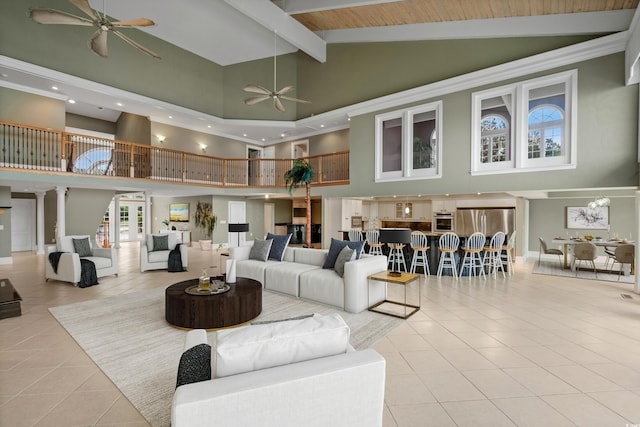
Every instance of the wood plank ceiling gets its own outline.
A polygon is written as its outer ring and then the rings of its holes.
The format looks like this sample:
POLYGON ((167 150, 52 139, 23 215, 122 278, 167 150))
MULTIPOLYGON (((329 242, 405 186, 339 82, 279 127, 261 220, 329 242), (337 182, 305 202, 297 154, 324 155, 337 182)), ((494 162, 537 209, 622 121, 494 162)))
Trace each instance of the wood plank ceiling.
POLYGON ((531 16, 620 10, 637 8, 640 0, 480 0, 407 0, 403 1, 355 7, 319 11, 291 15, 309 29, 315 31, 360 28, 426 23, 531 16))

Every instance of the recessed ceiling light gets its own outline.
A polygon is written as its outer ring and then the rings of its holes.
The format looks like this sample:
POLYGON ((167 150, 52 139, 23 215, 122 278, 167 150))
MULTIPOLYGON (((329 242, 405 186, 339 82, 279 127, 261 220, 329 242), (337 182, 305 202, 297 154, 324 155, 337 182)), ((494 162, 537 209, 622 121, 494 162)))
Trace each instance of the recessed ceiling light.
POLYGON ((244 132, 243 137, 247 137, 249 135, 245 133, 244 132))
POLYGON ((0 76, 4 78, 7 78, 8 76, 9 75, 5 73, 1 73, 0 76))
POLYGON ((261 141, 263 141, 263 142, 267 140, 264 138, 262 138, 261 141))
POLYGON ((280 136, 283 138, 286 136, 285 132, 284 134, 283 132, 280 136))
MULTIPOLYGON (((56 86, 52 86, 51 89, 56 91, 60 89, 56 86)), ((3 76, 4 78, 4 75, 3 76)))
POLYGON ((351 118, 349 117, 346 119, 349 121, 351 121, 351 118))
POLYGON ((123 105, 121 102, 117 102, 116 105, 120 107, 124 106, 123 105))
POLYGON ((70 100, 69 98, 68 103, 73 104, 77 103, 76 102, 75 100, 71 99, 70 100))
POLYGON ((324 128, 324 124, 322 124, 321 123, 320 128, 324 128))
POLYGON ((210 128, 213 126, 209 125, 206 127, 210 128))
POLYGON ((168 116, 169 119, 173 119, 173 116, 169 115, 171 116, 168 116))

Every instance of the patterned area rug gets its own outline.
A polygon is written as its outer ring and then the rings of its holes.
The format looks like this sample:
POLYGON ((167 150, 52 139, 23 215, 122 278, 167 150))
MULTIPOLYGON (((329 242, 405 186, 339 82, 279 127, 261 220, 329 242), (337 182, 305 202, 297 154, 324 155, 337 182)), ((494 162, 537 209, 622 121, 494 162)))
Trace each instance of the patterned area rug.
MULTIPOLYGON (((183 349, 185 331, 169 326, 164 318, 164 287, 149 291, 128 294, 52 308, 50 312, 140 412, 152 426, 169 426, 171 404, 176 381, 177 366, 183 349)), ((263 296, 263 310, 258 320, 273 320, 314 313, 326 314, 338 312, 351 328, 351 344, 357 349, 368 348, 400 324, 403 320, 367 311, 357 314, 347 313, 334 308, 264 291, 263 296)), ((213 332, 209 332, 209 341, 213 342, 213 332)))
MULTIPOLYGON (((568 277, 582 279, 607 281, 623 283, 635 283, 635 275, 619 275, 616 269, 615 273, 598 271, 597 275, 583 263, 576 277, 576 271, 569 269, 563 269, 556 263, 544 262, 544 261, 539 264, 536 263, 532 272, 535 274, 551 275, 563 277, 568 277)), ((603 265, 596 264, 597 269, 603 269, 603 265)))

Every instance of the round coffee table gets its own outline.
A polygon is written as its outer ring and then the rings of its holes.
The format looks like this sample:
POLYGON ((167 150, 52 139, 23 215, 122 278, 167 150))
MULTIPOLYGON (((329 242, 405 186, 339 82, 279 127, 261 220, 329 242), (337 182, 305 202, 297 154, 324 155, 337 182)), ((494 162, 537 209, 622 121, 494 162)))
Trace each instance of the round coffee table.
POLYGON ((171 324, 179 327, 197 329, 209 329, 220 328, 237 325, 254 319, 262 312, 262 287, 260 283, 252 279, 238 277, 235 284, 230 284, 230 290, 224 293, 215 295, 192 295, 185 292, 186 288, 198 284, 198 278, 176 283, 165 289, 165 320, 171 324))

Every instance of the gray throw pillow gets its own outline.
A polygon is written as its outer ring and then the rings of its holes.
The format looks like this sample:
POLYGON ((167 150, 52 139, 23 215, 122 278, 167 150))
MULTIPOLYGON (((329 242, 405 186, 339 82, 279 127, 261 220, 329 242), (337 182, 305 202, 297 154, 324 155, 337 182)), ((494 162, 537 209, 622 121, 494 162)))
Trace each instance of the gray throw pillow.
POLYGON ((153 235, 153 247, 151 251, 158 251, 169 250, 168 239, 168 235, 164 235, 160 236, 153 235))
POLYGON ((250 251, 249 259, 261 261, 266 262, 268 258, 269 252, 273 241, 272 239, 262 240, 258 240, 256 239, 250 251))
POLYGON ((345 241, 339 240, 332 238, 329 251, 327 257, 323 266, 323 269, 333 269, 335 265, 335 262, 340 252, 345 246, 355 249, 356 253, 355 259, 359 259, 363 247, 365 242, 363 241, 345 241))
POLYGON ((266 239, 272 239, 273 241, 269 254, 268 259, 272 259, 278 261, 283 261, 284 253, 292 235, 291 233, 286 235, 277 235, 268 233, 266 239))
POLYGON ((345 263, 351 261, 355 259, 355 250, 345 246, 340 252, 335 262, 334 270, 340 277, 344 277, 344 267, 345 263))
POLYGON ((89 257, 93 255, 90 244, 88 238, 76 239, 74 238, 72 239, 73 243, 75 252, 81 257, 89 257))

